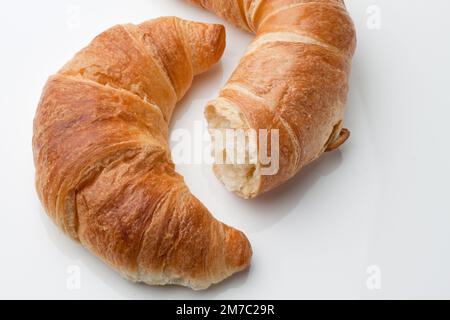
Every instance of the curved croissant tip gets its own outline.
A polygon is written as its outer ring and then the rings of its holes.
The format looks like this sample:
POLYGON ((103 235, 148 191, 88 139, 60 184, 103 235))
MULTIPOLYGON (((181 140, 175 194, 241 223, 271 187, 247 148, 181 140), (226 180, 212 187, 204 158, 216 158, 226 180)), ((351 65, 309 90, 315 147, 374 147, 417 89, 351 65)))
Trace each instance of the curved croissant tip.
POLYGON ((200 74, 206 71, 219 61, 223 54, 226 46, 226 35, 225 26, 218 24, 209 24, 189 21, 187 25, 186 35, 188 38, 190 44, 194 73, 196 75, 200 74))
POLYGON ((210 31, 212 42, 212 51, 213 49, 214 53, 212 56, 213 58, 211 62, 214 64, 218 62, 221 58, 225 50, 226 44, 226 30, 224 26, 219 24, 213 24, 211 28, 212 28, 211 33, 210 31))
POLYGON ((249 267, 253 253, 251 245, 249 241, 245 235, 241 232, 230 228, 227 234, 226 245, 226 249, 225 254, 226 264, 229 269, 234 272, 238 272, 243 270, 249 267))

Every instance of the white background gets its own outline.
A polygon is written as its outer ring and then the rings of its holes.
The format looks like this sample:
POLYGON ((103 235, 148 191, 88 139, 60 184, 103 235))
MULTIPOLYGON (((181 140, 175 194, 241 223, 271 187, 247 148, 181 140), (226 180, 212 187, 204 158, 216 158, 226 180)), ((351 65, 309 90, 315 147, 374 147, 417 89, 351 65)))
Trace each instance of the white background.
MULTIPOLYGON (((253 201, 244 201, 227 192, 214 177, 209 165, 184 165, 178 167, 192 190, 218 218, 246 232, 253 244, 254 256, 252 268, 209 290, 197 293, 185 288, 158 288, 132 284, 121 278, 83 248, 67 238, 52 224, 43 211, 35 193, 31 143, 33 117, 42 88, 48 76, 55 72, 98 33, 117 23, 139 22, 163 15, 172 15, 208 22, 221 22, 217 17, 178 0, 90 1, 85 0, 31 1, 2 1, 0 12, 0 151, 0 298, 12 298, 213 299, 387 298, 450 298, 450 211, 448 182, 450 178, 449 110, 450 106, 450 18, 450 1, 443 0, 348 0, 347 4, 358 30, 358 48, 354 61, 346 125, 352 132, 351 140, 338 152, 329 154, 304 170, 298 177, 272 193, 253 201), (70 286, 70 273, 75 270, 80 274, 80 288, 70 286), (366 284, 375 278, 381 281, 378 289, 366 284), (377 10, 381 10, 381 21, 373 20, 377 10)), ((221 64, 196 80, 192 89, 179 106, 173 127, 193 130, 193 121, 203 119, 203 104, 215 96, 235 67, 252 37, 227 24, 228 46, 221 64)))

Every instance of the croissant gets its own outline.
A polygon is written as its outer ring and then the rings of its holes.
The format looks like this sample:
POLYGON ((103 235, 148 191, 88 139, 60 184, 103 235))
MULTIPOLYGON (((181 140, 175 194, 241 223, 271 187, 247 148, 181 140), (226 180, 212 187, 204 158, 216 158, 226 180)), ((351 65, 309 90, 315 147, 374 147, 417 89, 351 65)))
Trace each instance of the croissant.
POLYGON ((205 207, 189 191, 182 177, 175 172, 168 144, 168 127, 174 107, 190 87, 193 77, 207 70, 220 59, 225 47, 225 32, 223 26, 191 22, 172 17, 148 21, 139 25, 118 25, 99 35, 48 81, 43 92, 35 118, 33 144, 37 192, 48 214, 63 231, 128 279, 153 285, 183 285, 197 290, 206 288, 249 266, 252 253, 250 244, 244 234, 215 220, 205 207))
MULTIPOLYGON (((356 43, 354 25, 346 10, 344 2, 340 0, 188 0, 219 15, 245 30, 256 33, 256 37, 227 84, 220 93, 220 97, 208 104, 205 113, 211 131, 234 129, 257 132, 264 130, 278 133, 278 140, 263 145, 258 134, 258 148, 250 148, 246 145, 246 162, 229 161, 214 164, 214 172, 228 189, 245 198, 252 198, 275 188, 294 176, 304 167, 318 158, 325 152, 335 150, 346 141, 350 133, 342 127, 348 91, 348 79, 356 43), (278 156, 275 170, 265 170, 270 159, 266 154, 278 156), (247 159, 258 159, 254 163, 247 159)), ((228 153, 229 149, 223 141, 218 142, 213 136, 215 154, 228 153)))

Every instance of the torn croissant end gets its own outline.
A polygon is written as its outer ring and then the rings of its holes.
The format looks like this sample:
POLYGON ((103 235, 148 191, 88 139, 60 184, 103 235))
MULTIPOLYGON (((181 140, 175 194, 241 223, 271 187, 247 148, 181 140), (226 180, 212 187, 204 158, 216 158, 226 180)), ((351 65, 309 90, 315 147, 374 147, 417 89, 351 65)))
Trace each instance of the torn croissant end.
MULTIPOLYGON (((213 169, 216 176, 225 186, 228 190, 235 193, 241 197, 247 199, 253 198, 257 195, 261 182, 261 169, 259 161, 255 163, 250 163, 249 159, 258 159, 258 154, 257 150, 249 150, 249 143, 245 143, 245 158, 246 162, 243 164, 236 164, 231 158, 231 163, 215 163, 213 169)), ((241 129, 245 131, 249 129, 244 116, 239 109, 229 103, 217 99, 208 104, 205 111, 205 116, 207 120, 209 129, 212 139, 212 153, 213 157, 217 154, 223 154, 223 159, 227 159, 227 152, 229 151, 224 143, 217 143, 214 132, 230 129, 236 130, 241 129)), ((237 154, 237 145, 233 145, 234 149, 232 154, 237 154)))
MULTIPOLYGON (((356 48, 356 32, 343 0, 273 0, 269 1, 255 0, 188 0, 231 22, 242 29, 254 32, 255 38, 216 100, 207 106, 206 115, 211 130, 241 128, 277 130, 279 135, 278 162, 277 171, 267 172, 265 166, 253 165, 216 164, 213 170, 228 189, 245 198, 253 198, 276 188, 295 176, 306 166, 321 157, 324 152, 335 150, 349 138, 349 131, 343 128, 352 59, 356 48)), ((274 154, 272 145, 270 155, 274 154)), ((257 161, 263 164, 267 161, 257 161)))

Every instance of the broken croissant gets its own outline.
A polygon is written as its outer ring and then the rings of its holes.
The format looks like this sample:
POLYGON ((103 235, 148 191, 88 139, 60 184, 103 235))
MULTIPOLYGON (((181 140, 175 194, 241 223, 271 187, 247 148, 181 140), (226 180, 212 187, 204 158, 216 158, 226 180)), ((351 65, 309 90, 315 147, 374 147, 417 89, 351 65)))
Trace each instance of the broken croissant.
POLYGON ((139 25, 122 25, 116 26, 99 35, 56 74, 50 78, 43 92, 35 119, 33 144, 37 191, 48 214, 63 231, 130 280, 155 285, 182 285, 197 289, 204 289, 249 266, 252 250, 244 234, 215 220, 204 206, 190 193, 181 176, 175 172, 168 144, 168 127, 174 107, 190 87, 193 77, 207 70, 221 58, 225 45, 225 32, 223 26, 197 23, 171 17, 149 21, 139 25))
MULTIPOLYGON (((256 36, 228 83, 221 92, 219 98, 209 103, 205 112, 211 131, 231 129, 278 132, 278 145, 270 144, 265 151, 259 139, 259 152, 255 154, 257 148, 247 148, 245 159, 257 159, 256 163, 239 163, 234 159, 221 159, 229 162, 215 163, 214 172, 228 189, 245 198, 252 198, 271 190, 293 177, 305 166, 321 156, 326 151, 335 150, 347 140, 350 131, 342 128, 347 97, 349 73, 356 42, 354 26, 342 0, 188 0, 209 10, 247 31, 254 32, 256 36), (261 155, 277 155, 277 169, 264 174, 261 155)), ((223 142, 219 145, 215 139, 215 154, 230 152, 223 142)))

